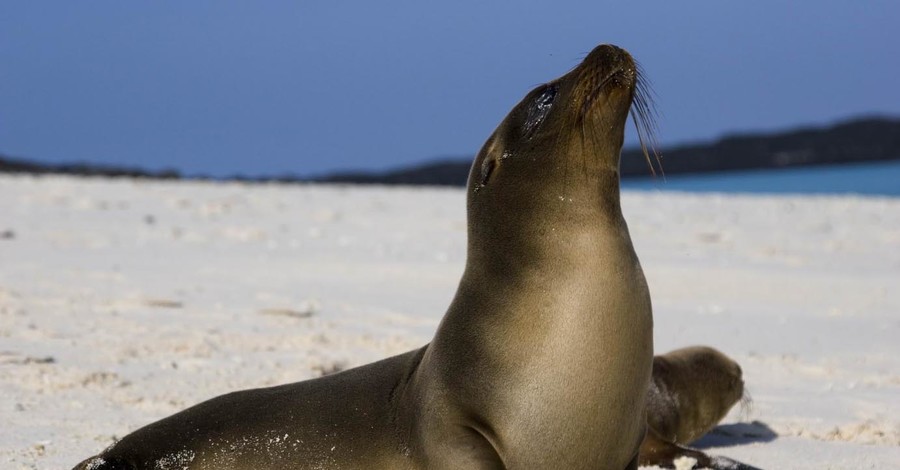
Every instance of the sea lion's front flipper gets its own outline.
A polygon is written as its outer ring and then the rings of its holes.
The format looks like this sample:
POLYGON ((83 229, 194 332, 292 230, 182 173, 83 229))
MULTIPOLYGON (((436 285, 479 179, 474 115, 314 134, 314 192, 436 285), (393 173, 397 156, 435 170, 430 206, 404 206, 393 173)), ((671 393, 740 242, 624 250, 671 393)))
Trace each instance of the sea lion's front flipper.
POLYGON ((105 459, 101 457, 92 457, 76 465, 73 470, 135 470, 134 466, 122 460, 110 459, 105 459))
POLYGON ((639 460, 640 466, 650 466, 654 465, 663 468, 672 469, 676 468, 674 462, 678 459, 683 457, 695 460, 694 468, 708 468, 714 470, 762 470, 755 467, 723 457, 717 456, 712 457, 698 450, 676 444, 665 440, 650 428, 640 448, 639 460))

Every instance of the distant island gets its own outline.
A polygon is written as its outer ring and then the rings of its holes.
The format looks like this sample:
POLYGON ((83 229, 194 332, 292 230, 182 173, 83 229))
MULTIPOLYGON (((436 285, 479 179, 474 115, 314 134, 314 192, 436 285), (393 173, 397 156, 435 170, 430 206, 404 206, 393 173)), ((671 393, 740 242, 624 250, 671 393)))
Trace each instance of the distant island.
MULTIPOLYGON (((808 127, 782 132, 728 135, 712 143, 687 144, 661 148, 662 166, 666 174, 704 173, 756 169, 772 169, 801 166, 880 161, 900 159, 900 118, 867 117, 844 121, 828 127, 808 127)), ((381 172, 340 172, 317 177, 285 176, 236 176, 221 178, 182 175, 178 170, 149 171, 144 169, 85 163, 59 164, 47 164, 0 156, 0 173, 50 174, 161 179, 206 179, 259 182, 380 184, 465 186, 472 156, 454 158, 381 172)), ((622 152, 621 169, 623 178, 649 176, 650 170, 640 148, 629 148, 622 152)))
MULTIPOLYGON (((851 120, 823 128, 808 127, 778 133, 730 135, 711 143, 687 144, 660 149, 663 170, 667 175, 776 168, 900 159, 900 119, 871 117, 851 120)), ((379 173, 369 172, 348 172, 336 173, 317 178, 317 181, 364 184, 442 185, 465 186, 472 156, 441 161, 379 173)), ((650 176, 651 172, 640 148, 624 149, 621 158, 621 174, 622 178, 650 176)))

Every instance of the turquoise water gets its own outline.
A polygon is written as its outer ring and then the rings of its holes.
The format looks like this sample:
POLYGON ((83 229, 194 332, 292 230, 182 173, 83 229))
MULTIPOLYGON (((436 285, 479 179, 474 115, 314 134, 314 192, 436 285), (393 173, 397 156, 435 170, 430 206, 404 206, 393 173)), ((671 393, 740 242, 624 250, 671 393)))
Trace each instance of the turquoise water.
POLYGON ((677 175, 654 179, 649 177, 623 179, 622 184, 623 189, 705 192, 789 194, 856 194, 900 197, 900 160, 887 162, 833 165, 786 169, 741 171, 695 175, 677 175))

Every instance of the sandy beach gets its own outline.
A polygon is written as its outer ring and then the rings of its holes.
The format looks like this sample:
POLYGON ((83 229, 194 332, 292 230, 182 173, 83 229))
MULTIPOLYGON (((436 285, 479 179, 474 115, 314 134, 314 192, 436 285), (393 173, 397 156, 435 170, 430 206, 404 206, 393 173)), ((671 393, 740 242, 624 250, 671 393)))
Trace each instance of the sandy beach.
MULTIPOLYGON (((303 380, 403 352, 428 342, 453 294, 465 261, 465 195, 463 189, 353 187, 0 176, 0 467, 7 469, 67 469, 134 429, 210 397, 230 391, 303 380)), ((753 404, 733 410, 716 431, 696 444, 701 448, 767 469, 900 469, 900 236, 900 199, 850 196, 748 196, 657 192, 624 192, 623 209, 652 292, 657 353, 692 344, 706 344, 721 350, 741 363, 753 404)))

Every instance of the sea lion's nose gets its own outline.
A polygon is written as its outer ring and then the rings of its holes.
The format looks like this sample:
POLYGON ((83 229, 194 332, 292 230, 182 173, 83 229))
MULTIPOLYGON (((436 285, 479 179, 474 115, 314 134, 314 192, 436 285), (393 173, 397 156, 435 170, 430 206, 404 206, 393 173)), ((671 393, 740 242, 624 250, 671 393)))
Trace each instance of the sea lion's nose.
POLYGON ((592 62, 596 61, 599 62, 611 63, 634 62, 630 54, 625 50, 615 45, 609 44, 603 44, 594 48, 588 55, 585 60, 585 62, 591 61, 592 62))

